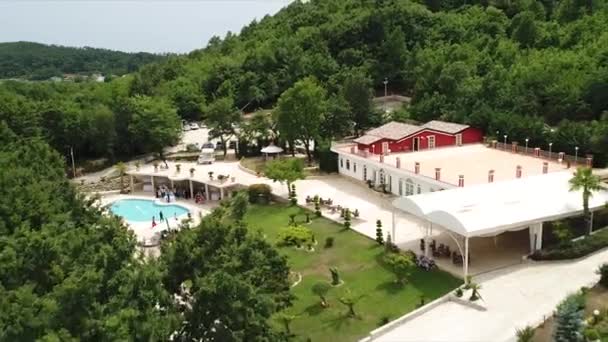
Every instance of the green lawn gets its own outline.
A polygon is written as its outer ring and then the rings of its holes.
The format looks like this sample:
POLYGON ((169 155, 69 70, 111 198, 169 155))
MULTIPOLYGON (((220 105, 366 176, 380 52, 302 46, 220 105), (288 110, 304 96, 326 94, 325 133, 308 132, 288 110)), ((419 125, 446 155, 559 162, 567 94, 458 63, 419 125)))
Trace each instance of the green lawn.
MULTIPOLYGON (((376 328, 383 317, 388 317, 391 321, 416 308, 423 294, 427 303, 460 285, 461 281, 444 272, 439 271, 427 272, 418 270, 413 273, 407 285, 400 287, 394 281, 394 276, 379 264, 384 249, 375 242, 353 231, 345 231, 342 226, 323 218, 317 218, 309 226, 315 234, 318 244, 314 253, 287 247, 280 249, 288 258, 292 271, 300 272, 303 276, 303 282, 291 289, 297 298, 290 312, 298 316, 291 324, 291 331, 297 335, 297 340, 328 341, 354 341, 376 328), (311 286, 319 281, 330 281, 329 267, 337 267, 345 284, 340 287, 333 288, 328 294, 329 308, 321 308, 318 297, 311 293, 311 286), (346 308, 337 299, 346 287, 363 298, 354 307, 359 317, 349 319, 346 315, 346 308), (324 249, 325 238, 330 236, 335 237, 334 247, 324 249)), ((255 205, 249 210, 246 219, 250 226, 261 231, 270 242, 275 242, 278 231, 289 223, 289 214, 297 214, 297 221, 304 222, 306 210, 301 208, 278 205, 259 206, 255 205)), ((315 215, 311 212, 311 219, 315 215)))

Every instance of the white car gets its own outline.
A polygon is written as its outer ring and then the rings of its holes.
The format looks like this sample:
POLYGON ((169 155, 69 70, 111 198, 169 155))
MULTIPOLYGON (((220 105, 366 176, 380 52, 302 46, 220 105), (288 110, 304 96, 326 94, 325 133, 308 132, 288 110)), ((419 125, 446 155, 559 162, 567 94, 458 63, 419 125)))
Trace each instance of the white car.
POLYGON ((198 130, 200 128, 198 124, 196 123, 190 123, 190 129, 193 130, 198 130))

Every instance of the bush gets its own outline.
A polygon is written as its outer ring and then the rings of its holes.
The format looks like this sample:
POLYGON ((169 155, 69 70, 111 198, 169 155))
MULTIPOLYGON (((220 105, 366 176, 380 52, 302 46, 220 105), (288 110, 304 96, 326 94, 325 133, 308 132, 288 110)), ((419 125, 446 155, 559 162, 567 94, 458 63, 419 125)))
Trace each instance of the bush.
POLYGON ((516 334, 517 338, 517 342, 531 342, 533 341, 534 333, 534 329, 529 326, 524 327, 526 328, 521 329, 517 329, 516 334))
POLYGON ((271 187, 266 184, 251 184, 248 188, 249 201, 252 203, 267 202, 270 200, 271 192, 271 187))
POLYGON ((601 339, 600 333, 595 329, 587 329, 586 331, 585 329, 584 335, 587 341, 597 341, 601 339))
POLYGON ((553 246, 546 249, 543 249, 534 253, 531 258, 534 260, 559 260, 579 258, 604 248, 608 246, 608 229, 605 229, 597 233, 567 244, 562 244, 558 246, 553 246))
POLYGON ((608 263, 604 263, 598 268, 597 273, 598 274, 600 275, 600 279, 599 282, 602 286, 607 287, 608 287, 608 263))
POLYGON ((294 225, 283 229, 279 232, 278 236, 278 240, 277 244, 280 246, 297 246, 308 245, 314 243, 314 238, 311 230, 305 227, 298 225, 294 225))
POLYGON ((563 302, 559 304, 555 317, 555 323, 554 340, 558 342, 564 342, 581 341, 580 337, 583 332, 583 311, 580 305, 580 299, 581 295, 577 294, 578 295, 572 295, 566 298, 563 302))
POLYGON ((199 147, 195 144, 187 144, 186 147, 186 151, 189 152, 195 152, 199 151, 199 147))
POLYGON ((379 324, 378 322, 378 327, 384 326, 385 325, 389 323, 390 321, 390 317, 388 316, 382 316, 380 319, 379 324))
POLYGON ((333 247, 334 243, 334 237, 327 237, 325 241, 325 245, 324 246, 325 248, 329 248, 333 247))

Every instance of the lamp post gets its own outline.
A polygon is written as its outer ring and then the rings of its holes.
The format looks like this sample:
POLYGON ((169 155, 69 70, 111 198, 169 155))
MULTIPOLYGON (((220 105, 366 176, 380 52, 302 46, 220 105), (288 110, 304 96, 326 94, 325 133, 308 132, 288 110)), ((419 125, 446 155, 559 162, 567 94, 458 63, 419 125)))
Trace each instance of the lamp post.
POLYGON ((76 178, 75 162, 74 159, 73 146, 70 146, 70 152, 71 162, 72 166, 73 178, 76 178))
POLYGON ((506 133, 504 136, 503 134, 504 142, 504 146, 503 146, 506 151, 506 144, 508 135, 506 133))
POLYGON ((527 154, 528 150, 528 146, 529 138, 526 138, 525 141, 525 154, 527 154))
POLYGON ((577 162, 578 152, 579 148, 577 145, 575 148, 575 165, 577 162))
POLYGON ((383 82, 384 86, 384 112, 386 112, 386 104, 387 98, 386 100, 387 94, 388 77, 387 79, 386 76, 383 82))
POLYGON ((384 96, 387 97, 387 92, 388 78, 385 77, 384 82, 383 80, 384 88, 384 96))
POLYGON ((553 143, 551 141, 549 144, 549 159, 551 159, 551 155, 552 147, 553 143))

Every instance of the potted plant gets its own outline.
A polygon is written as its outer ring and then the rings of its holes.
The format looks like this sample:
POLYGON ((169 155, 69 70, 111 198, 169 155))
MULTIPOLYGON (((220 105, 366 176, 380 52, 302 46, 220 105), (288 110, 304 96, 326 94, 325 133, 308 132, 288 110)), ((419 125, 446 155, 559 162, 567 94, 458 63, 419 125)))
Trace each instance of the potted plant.
POLYGON ((208 173, 210 181, 211 180, 213 180, 213 176, 214 172, 213 171, 209 171, 208 173))
POLYGON ((355 209, 353 212, 353 214, 354 218, 358 218, 360 214, 358 210, 359 209, 355 209))
POLYGON ((154 168, 154 172, 158 172, 158 169, 159 165, 158 161, 154 161, 153 164, 154 168))
POLYGON ((190 170, 190 176, 193 177, 194 175, 194 173, 196 169, 194 168, 190 168, 189 172, 190 170))
POLYGON ((180 173, 181 169, 181 164, 177 164, 175 165, 176 169, 176 173, 180 173))

